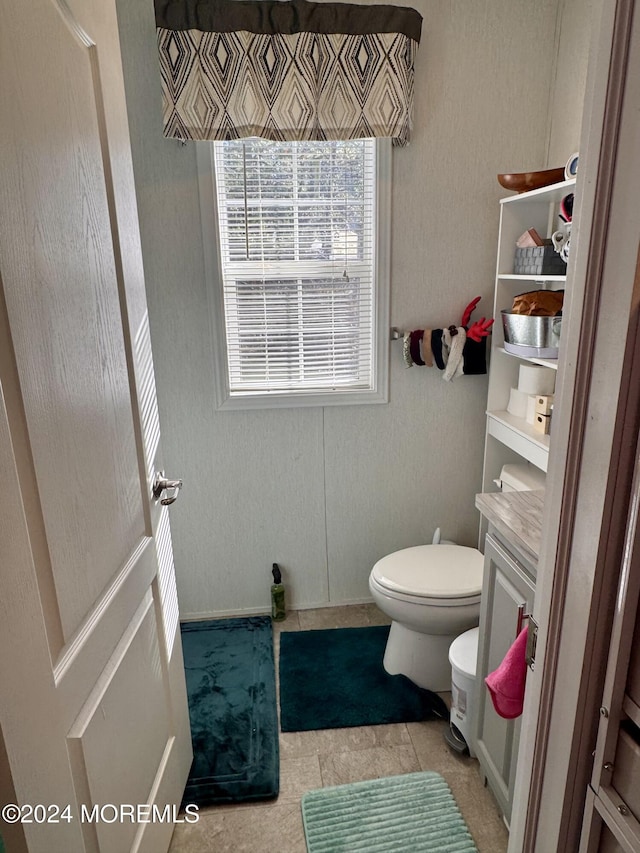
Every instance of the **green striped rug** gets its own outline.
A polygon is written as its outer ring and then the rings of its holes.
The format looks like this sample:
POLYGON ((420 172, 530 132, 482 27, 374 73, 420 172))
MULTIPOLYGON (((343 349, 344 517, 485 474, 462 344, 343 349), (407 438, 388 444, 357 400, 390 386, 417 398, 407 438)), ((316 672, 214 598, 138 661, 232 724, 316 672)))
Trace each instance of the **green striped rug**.
POLYGON ((442 776, 434 772, 419 772, 409 774, 348 784, 311 791, 302 797, 302 810, 308 853, 442 853, 477 853, 477 849, 448 786, 442 776))

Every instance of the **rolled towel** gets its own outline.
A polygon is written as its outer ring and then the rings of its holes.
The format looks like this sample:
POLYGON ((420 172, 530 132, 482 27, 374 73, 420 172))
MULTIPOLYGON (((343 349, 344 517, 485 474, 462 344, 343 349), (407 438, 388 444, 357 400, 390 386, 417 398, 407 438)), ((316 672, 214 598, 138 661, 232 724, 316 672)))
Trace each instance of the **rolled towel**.
POLYGON ((490 693, 494 707, 498 715, 506 719, 512 719, 522 715, 523 708, 527 666, 526 661, 526 650, 528 630, 526 625, 520 632, 499 667, 485 678, 485 682, 490 693))

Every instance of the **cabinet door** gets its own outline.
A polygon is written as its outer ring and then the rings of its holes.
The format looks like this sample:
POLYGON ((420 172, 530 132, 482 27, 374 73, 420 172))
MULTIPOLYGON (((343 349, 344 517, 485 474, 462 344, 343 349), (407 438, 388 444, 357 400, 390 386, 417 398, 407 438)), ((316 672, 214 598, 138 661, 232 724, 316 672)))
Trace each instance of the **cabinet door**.
POLYGON ((507 821, 510 817, 518 747, 520 720, 507 720, 497 715, 484 681, 485 677, 499 666, 516 637, 525 615, 531 613, 534 595, 533 582, 523 567, 492 535, 487 535, 485 541, 485 563, 481 609, 476 691, 477 716, 475 730, 476 741, 475 746, 477 756, 487 780, 507 821))

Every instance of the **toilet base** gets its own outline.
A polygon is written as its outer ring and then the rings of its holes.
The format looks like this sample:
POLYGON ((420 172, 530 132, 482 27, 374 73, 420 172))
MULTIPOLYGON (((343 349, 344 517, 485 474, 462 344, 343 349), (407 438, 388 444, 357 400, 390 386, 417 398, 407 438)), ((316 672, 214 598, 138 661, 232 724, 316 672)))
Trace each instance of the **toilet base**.
POLYGON ((448 635, 423 634, 409 629, 393 620, 388 638, 383 661, 384 668, 390 675, 403 674, 420 687, 436 692, 449 692, 451 688, 451 666, 448 656, 450 646, 458 634, 448 635))

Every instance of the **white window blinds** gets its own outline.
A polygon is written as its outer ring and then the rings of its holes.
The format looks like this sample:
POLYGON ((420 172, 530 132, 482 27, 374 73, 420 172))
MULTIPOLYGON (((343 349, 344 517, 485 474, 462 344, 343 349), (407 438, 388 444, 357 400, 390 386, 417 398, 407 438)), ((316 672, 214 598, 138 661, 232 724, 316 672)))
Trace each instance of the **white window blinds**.
POLYGON ((323 142, 269 142, 258 138, 214 143, 229 390, 232 396, 270 393, 301 394, 350 390, 370 391, 375 387, 376 305, 376 142, 372 139, 323 142))

